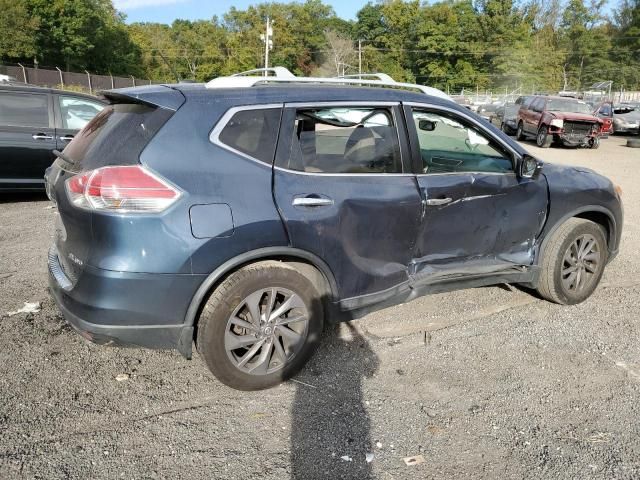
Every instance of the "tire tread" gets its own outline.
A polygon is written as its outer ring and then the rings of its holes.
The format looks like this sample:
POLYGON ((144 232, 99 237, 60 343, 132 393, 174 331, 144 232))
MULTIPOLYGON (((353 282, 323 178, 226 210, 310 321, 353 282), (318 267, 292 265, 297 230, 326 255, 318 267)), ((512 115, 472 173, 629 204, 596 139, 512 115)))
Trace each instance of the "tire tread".
POLYGON ((564 222, 553 234, 543 254, 537 288, 538 293, 544 298, 552 302, 560 304, 568 304, 567 300, 559 293, 555 280, 555 276, 558 265, 563 260, 560 256, 562 246, 571 233, 582 225, 592 225, 601 231, 606 240, 602 227, 596 223, 582 218, 573 217, 564 222))

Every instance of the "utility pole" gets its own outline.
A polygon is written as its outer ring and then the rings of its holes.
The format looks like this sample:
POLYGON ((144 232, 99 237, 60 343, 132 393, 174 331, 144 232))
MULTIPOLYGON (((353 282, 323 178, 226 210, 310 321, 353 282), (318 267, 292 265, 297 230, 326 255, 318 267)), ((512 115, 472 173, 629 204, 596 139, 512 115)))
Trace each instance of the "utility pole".
POLYGON ((362 70, 362 42, 359 38, 358 43, 358 65, 359 77, 361 80, 362 70))
POLYGON ((269 52, 273 47, 273 41, 272 39, 273 35, 273 31, 272 27, 274 22, 271 22, 269 17, 267 15, 266 23, 266 27, 265 34, 260 35, 261 40, 265 43, 265 48, 264 67, 265 69, 264 76, 267 76, 267 72, 266 69, 269 68, 269 52))

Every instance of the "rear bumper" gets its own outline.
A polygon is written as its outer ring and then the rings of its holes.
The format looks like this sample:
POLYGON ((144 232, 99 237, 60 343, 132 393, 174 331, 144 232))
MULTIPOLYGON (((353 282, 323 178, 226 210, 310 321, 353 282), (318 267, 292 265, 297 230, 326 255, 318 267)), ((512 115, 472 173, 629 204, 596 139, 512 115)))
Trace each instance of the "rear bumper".
POLYGON ((176 349, 187 358, 191 357, 193 334, 193 326, 183 324, 189 303, 204 278, 200 275, 143 274, 115 272, 86 267, 74 285, 65 275, 60 265, 55 247, 49 252, 49 284, 51 294, 68 323, 87 340, 101 345, 134 346, 158 349, 176 349))

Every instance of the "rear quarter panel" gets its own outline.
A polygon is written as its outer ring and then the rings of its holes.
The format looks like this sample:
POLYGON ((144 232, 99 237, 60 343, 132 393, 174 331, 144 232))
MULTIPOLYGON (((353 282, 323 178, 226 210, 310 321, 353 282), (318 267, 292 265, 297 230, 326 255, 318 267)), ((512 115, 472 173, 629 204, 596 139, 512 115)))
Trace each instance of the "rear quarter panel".
POLYGON ((183 196, 168 215, 166 226, 157 226, 166 230, 157 232, 159 240, 156 246, 158 252, 168 251, 175 252, 180 257, 175 264, 188 260, 190 273, 209 273, 226 261, 245 252, 265 247, 288 245, 288 239, 272 197, 272 167, 237 155, 210 142, 209 134, 226 110, 231 107, 216 96, 210 94, 189 96, 187 101, 177 112, 142 153, 141 162, 171 182, 183 192, 183 196), (230 207, 233 221, 233 231, 219 232, 218 238, 195 238, 191 230, 189 211, 192 205, 225 204, 230 207))

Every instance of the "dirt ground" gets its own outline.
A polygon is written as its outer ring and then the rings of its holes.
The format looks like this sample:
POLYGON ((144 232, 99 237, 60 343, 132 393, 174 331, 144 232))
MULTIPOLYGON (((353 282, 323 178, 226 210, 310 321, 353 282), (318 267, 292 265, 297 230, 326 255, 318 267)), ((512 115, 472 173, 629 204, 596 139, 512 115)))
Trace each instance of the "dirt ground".
POLYGON ((640 264, 640 149, 625 148, 625 138, 613 137, 603 141, 600 150, 539 149, 527 142, 530 152, 548 161, 588 166, 608 176, 623 188, 626 213, 621 254, 607 269, 601 286, 589 300, 573 308, 553 305, 515 288, 493 287, 436 295, 382 311, 326 332, 324 343, 307 368, 294 380, 268 391, 249 393, 231 390, 214 380, 198 356, 187 362, 177 352, 111 348, 89 345, 68 328, 47 294, 46 252, 50 243, 55 211, 43 196, 4 196, 0 202, 0 478, 83 479, 205 478, 210 479, 319 479, 538 478, 623 479, 640 478, 640 280, 638 276, 640 264), (7 315, 27 302, 42 302, 41 312, 7 315), (407 466, 402 458, 421 455, 416 463, 407 466))

